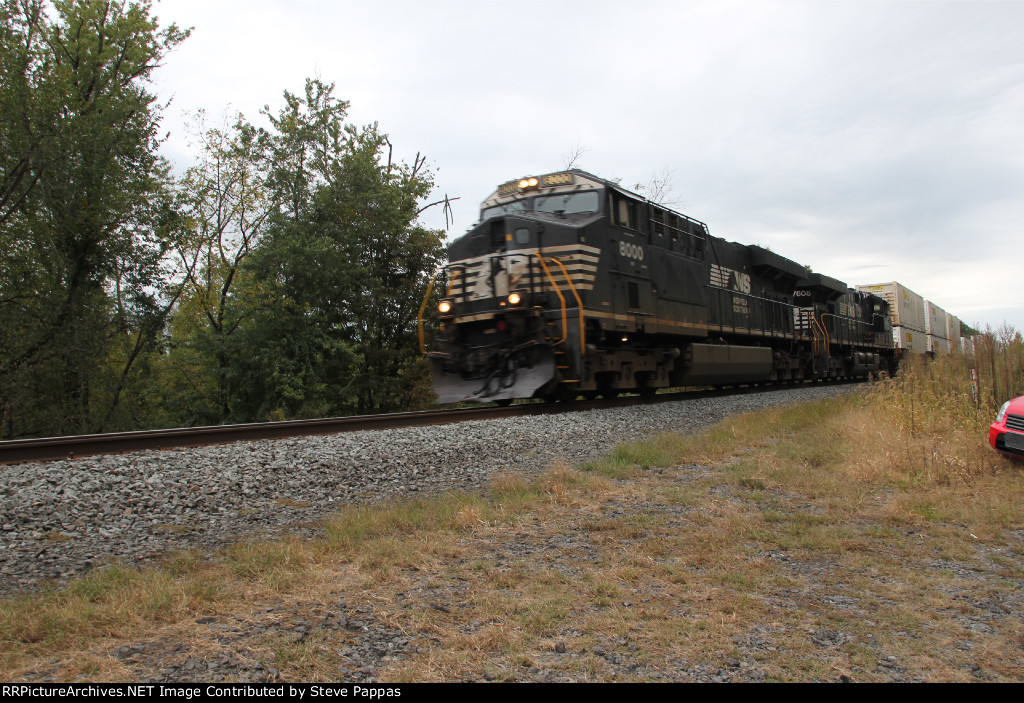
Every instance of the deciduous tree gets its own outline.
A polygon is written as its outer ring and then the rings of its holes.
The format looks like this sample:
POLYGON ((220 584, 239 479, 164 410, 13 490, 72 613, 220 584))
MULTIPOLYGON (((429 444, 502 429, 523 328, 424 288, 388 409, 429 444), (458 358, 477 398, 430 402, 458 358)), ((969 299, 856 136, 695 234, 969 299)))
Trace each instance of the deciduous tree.
MULTIPOLYGON (((416 219, 434 183, 424 158, 417 154, 411 165, 395 161, 389 140, 375 124, 361 129, 343 124, 347 103, 332 98, 333 87, 311 79, 301 100, 286 94, 286 109, 272 120, 277 130, 278 164, 288 163, 291 170, 271 176, 284 205, 252 257, 253 281, 264 295, 275 296, 277 310, 290 309, 300 312, 288 333, 295 355, 268 365, 280 371, 276 388, 263 389, 278 401, 262 401, 263 408, 295 403, 299 386, 307 389, 301 400, 308 407, 331 407, 338 412, 395 410, 422 404, 430 396, 428 374, 416 348, 416 315, 428 278, 442 261, 442 233, 422 228, 416 219), (296 169, 304 170, 302 177, 293 177, 296 169)), ((257 327, 275 325, 280 334, 280 319, 257 327)))
POLYGON ((239 113, 230 125, 211 127, 206 124, 205 113, 197 115, 200 157, 196 165, 188 169, 177 188, 179 209, 183 218, 183 234, 175 243, 174 252, 180 275, 181 302, 174 319, 175 340, 171 370, 191 377, 193 388, 204 390, 189 394, 193 412, 205 422, 224 422, 231 416, 230 397, 226 386, 231 364, 229 339, 251 312, 248 301, 237 290, 243 264, 279 203, 271 194, 268 184, 271 142, 267 133, 254 127, 239 113))
POLYGON ((147 84, 159 61, 188 35, 173 25, 161 30, 150 14, 150 4, 91 0, 2 0, 0 15, 0 180, 0 406, 6 435, 95 431, 110 419, 140 350, 153 344, 170 305, 155 295, 166 272, 161 265, 173 219, 164 208, 167 171, 157 153, 160 110, 147 84))

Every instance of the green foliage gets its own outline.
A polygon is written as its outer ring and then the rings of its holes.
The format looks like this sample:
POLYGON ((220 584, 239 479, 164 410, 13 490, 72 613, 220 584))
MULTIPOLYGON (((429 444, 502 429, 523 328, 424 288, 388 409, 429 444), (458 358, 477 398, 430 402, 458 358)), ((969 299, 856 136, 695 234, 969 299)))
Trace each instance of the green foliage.
POLYGON ((254 351, 248 362, 270 371, 259 385, 239 383, 237 391, 248 412, 264 416, 278 410, 289 416, 331 412, 367 412, 406 409, 423 405, 430 399, 427 368, 416 350, 416 315, 428 278, 443 260, 441 233, 421 228, 416 222, 420 203, 429 193, 434 184, 419 155, 412 166, 394 162, 388 138, 374 125, 359 129, 343 123, 348 104, 332 97, 333 86, 309 79, 303 98, 285 93, 286 108, 270 121, 280 132, 274 136, 274 166, 269 175, 270 187, 282 206, 251 258, 252 289, 267 300, 253 316, 247 348, 254 351))
POLYGON ((216 129, 206 126, 204 113, 197 115, 201 150, 199 162, 187 171, 177 188, 177 204, 185 223, 184 234, 176 243, 174 254, 183 276, 178 289, 180 300, 172 325, 174 335, 168 368, 173 390, 187 395, 185 422, 218 423, 232 418, 229 378, 234 371, 236 340, 231 339, 252 312, 250 297, 237 295, 244 262, 278 204, 266 188, 266 169, 270 159, 268 134, 249 125, 239 113, 231 125, 216 129))
POLYGON ((201 159, 179 184, 177 201, 187 232, 174 249, 183 278, 165 365, 164 404, 183 409, 177 420, 184 424, 295 418, 421 407, 432 400, 428 369, 416 349, 415 318, 428 277, 442 261, 441 235, 416 225, 420 204, 434 185, 419 156, 412 166, 394 162, 387 138, 375 125, 360 129, 344 123, 349 103, 333 98, 333 85, 308 79, 302 96, 284 92, 284 106, 277 115, 264 108, 272 129, 256 129, 239 114, 228 127, 209 129, 200 114, 201 159))
POLYGON ((416 314, 427 280, 443 259, 441 234, 418 226, 419 207, 433 187, 432 175, 418 154, 411 165, 394 160, 389 140, 375 125, 359 128, 345 123, 348 103, 333 97, 333 85, 309 79, 301 96, 286 92, 280 113, 264 111, 271 129, 256 128, 239 115, 217 128, 198 117, 199 160, 176 184, 158 154, 160 108, 148 85, 151 72, 188 34, 174 26, 158 29, 149 2, 78 0, 0 0, 0 347, 0 437, 77 433, 156 426, 202 424, 416 408, 432 401, 428 369, 416 347, 416 314))
POLYGON ((160 31, 146 3, 71 1, 3 0, 0 19, 0 241, 0 436, 95 431, 129 422, 119 402, 141 354, 155 346, 170 304, 156 295, 167 275, 162 262, 175 222, 166 193, 166 168, 157 155, 159 110, 146 84, 161 58, 188 35, 173 25, 160 31))

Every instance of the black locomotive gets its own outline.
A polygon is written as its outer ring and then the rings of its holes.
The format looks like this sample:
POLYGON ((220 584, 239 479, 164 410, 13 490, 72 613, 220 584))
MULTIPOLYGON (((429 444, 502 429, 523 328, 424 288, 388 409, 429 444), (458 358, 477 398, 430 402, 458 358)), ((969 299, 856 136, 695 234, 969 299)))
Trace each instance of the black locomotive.
POLYGON ((574 170, 505 182, 482 204, 480 223, 450 245, 440 304, 440 329, 427 346, 422 307, 420 318, 421 346, 432 362, 434 386, 441 402, 473 401, 506 403, 517 398, 565 399, 632 392, 652 394, 662 387, 715 385, 861 376, 894 369, 892 328, 886 300, 822 275, 762 247, 729 242, 710 235, 706 224, 654 203, 590 173, 574 170))

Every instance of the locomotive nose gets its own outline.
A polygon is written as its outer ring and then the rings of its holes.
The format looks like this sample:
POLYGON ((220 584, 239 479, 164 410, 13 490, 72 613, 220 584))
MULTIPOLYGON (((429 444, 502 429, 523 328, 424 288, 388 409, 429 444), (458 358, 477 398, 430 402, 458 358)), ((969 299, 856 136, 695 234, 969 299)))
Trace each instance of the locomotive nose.
POLYGON ((430 358, 434 388, 440 403, 473 402, 491 402, 532 396, 535 392, 553 380, 556 375, 556 366, 553 354, 550 349, 535 348, 519 352, 500 350, 491 353, 481 352, 458 359, 430 358))

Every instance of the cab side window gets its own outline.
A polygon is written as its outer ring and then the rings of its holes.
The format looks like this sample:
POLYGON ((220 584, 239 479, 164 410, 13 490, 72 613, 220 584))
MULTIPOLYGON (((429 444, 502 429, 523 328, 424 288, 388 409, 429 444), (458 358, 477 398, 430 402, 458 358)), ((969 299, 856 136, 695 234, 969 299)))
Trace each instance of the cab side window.
POLYGON ((646 223, 647 215, 646 205, 630 198, 615 194, 613 198, 614 205, 613 210, 614 224, 641 232, 646 232, 648 228, 646 223))
POLYGON ((616 224, 629 228, 634 226, 631 216, 630 202, 623 198, 619 198, 618 201, 616 224))

